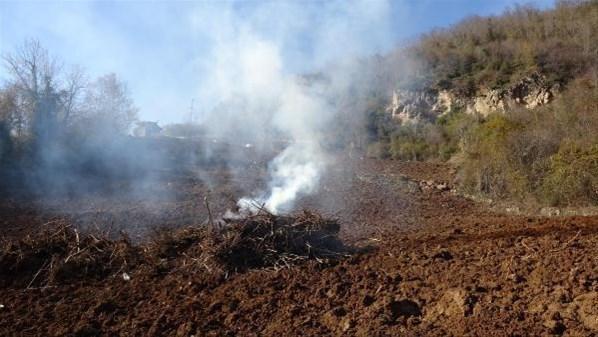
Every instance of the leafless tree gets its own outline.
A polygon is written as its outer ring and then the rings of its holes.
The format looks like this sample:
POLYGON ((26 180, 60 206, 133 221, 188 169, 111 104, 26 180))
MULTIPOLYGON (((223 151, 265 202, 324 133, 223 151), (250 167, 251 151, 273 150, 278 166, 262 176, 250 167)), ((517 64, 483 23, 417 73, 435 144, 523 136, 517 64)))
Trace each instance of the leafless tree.
POLYGON ((67 74, 62 92, 60 96, 62 101, 63 110, 62 122, 66 125, 70 125, 73 115, 78 111, 76 111, 81 105, 81 97, 88 84, 82 69, 79 67, 73 67, 71 71, 67 74))
POLYGON ((37 135, 41 132, 57 131, 54 129, 68 126, 86 83, 84 75, 80 68, 75 68, 68 72, 63 71, 63 67, 43 48, 38 40, 28 40, 13 53, 4 55, 3 59, 7 70, 10 75, 9 84, 14 93, 17 106, 15 118, 20 121, 20 127, 26 124, 30 132, 37 135))
POLYGON ((133 122, 137 120, 137 114, 138 110, 135 106, 132 99, 129 94, 127 86, 113 73, 102 76, 90 83, 85 94, 83 108, 85 116, 81 118, 87 124, 93 124, 97 128, 109 128, 103 131, 110 131, 115 133, 126 134, 129 130, 133 122))

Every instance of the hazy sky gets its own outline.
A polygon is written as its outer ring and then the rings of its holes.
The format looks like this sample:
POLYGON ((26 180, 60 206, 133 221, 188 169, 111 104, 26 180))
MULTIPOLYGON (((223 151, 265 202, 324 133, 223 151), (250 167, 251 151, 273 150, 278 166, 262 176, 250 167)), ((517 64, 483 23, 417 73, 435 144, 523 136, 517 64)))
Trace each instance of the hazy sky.
MULTIPOLYGON (((143 119, 164 123, 188 120, 191 100, 195 97, 195 113, 199 114, 213 104, 205 94, 211 78, 206 75, 222 53, 213 50, 237 43, 236 37, 247 31, 278 46, 284 71, 289 73, 309 71, 319 65, 351 55, 358 56, 387 51, 399 42, 435 27, 444 27, 470 15, 486 15, 497 14, 521 1, 513 0, 427 0, 387 1, 383 0, 295 1, 144 1, 99 2, 11 1, 0 1, 0 53, 10 52, 26 38, 36 38, 53 54, 68 64, 82 65, 92 78, 113 71, 127 83, 143 119)), ((526 1, 544 9, 552 5, 553 0, 526 1)), ((0 77, 5 78, 4 70, 0 70, 0 77)))

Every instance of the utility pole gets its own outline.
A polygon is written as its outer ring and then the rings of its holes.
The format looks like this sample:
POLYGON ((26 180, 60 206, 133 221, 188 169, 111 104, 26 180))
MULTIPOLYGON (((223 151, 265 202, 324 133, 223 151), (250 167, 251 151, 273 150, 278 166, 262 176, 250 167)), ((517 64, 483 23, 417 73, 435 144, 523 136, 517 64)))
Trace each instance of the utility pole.
POLYGON ((189 110, 190 124, 194 123, 193 122, 194 106, 194 100, 196 99, 191 99, 190 107, 189 110))
POLYGON ((189 119, 190 117, 188 128, 188 137, 191 141, 193 134, 192 136, 193 130, 192 131, 193 126, 193 122, 194 104, 194 100, 192 97, 189 110, 189 119))

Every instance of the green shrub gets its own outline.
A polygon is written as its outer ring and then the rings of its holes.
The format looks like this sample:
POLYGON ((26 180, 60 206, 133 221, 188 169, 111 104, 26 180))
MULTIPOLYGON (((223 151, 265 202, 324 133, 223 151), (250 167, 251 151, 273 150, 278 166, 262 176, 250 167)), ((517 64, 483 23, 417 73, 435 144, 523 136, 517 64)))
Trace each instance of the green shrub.
POLYGON ((465 137, 463 156, 459 162, 461 169, 459 177, 462 187, 470 193, 482 193, 494 197, 502 198, 510 196, 521 198, 526 196, 529 185, 524 168, 519 165, 519 161, 514 160, 511 143, 512 135, 520 131, 522 127, 504 115, 495 114, 488 117, 486 121, 472 127, 465 137))
POLYGON ((375 143, 371 143, 367 146, 366 155, 366 156, 370 158, 381 159, 386 159, 390 157, 389 150, 389 145, 385 142, 373 142, 375 143))
POLYGON ((393 159, 407 160, 411 160, 420 161, 430 159, 433 155, 433 147, 429 144, 423 139, 417 138, 413 139, 398 137, 393 137, 390 147, 390 153, 393 159))
POLYGON ((584 204, 594 204, 598 203, 598 144, 589 145, 585 145, 575 142, 564 142, 561 146, 558 152, 549 158, 549 168, 547 176, 544 178, 542 187, 540 191, 542 198, 553 205, 566 205, 583 203, 584 204))
POLYGON ((455 109, 455 110, 440 117, 435 123, 441 128, 443 135, 445 141, 438 146, 438 157, 444 161, 448 160, 456 154, 458 153, 462 146, 463 140, 469 129, 478 124, 479 122, 475 116, 463 112, 462 109, 455 109))
POLYGON ((428 122, 424 123, 404 125, 398 127, 391 136, 390 151, 392 158, 402 160, 413 160, 417 161, 432 160, 439 160, 444 161, 448 160, 459 151, 461 144, 461 140, 467 129, 475 123, 475 118, 460 111, 460 109, 440 117, 433 123, 428 122))

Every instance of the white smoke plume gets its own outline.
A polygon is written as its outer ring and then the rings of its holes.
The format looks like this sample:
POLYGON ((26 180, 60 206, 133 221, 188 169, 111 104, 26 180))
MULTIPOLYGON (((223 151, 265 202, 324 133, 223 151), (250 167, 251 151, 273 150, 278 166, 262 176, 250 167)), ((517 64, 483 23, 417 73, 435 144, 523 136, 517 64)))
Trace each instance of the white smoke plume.
POLYGON ((247 19, 238 21, 238 17, 225 12, 209 19, 204 11, 197 15, 197 29, 207 33, 212 40, 210 57, 197 62, 206 74, 199 89, 200 102, 215 102, 204 114, 203 121, 212 135, 237 143, 252 142, 259 150, 276 141, 288 144, 268 165, 269 178, 266 191, 254 191, 238 202, 240 210, 251 211, 263 206, 272 213, 290 211, 298 197, 317 191, 320 178, 330 164, 330 159, 322 144, 325 127, 333 123, 337 109, 330 104, 334 95, 347 86, 346 68, 338 72, 326 72, 327 82, 310 81, 295 72, 318 72, 324 68, 333 69, 333 64, 372 54, 372 40, 387 45, 387 28, 389 5, 387 1, 342 1, 330 3, 316 9, 324 12, 317 28, 307 25, 319 20, 307 19, 313 12, 314 8, 296 3, 266 3, 250 12, 247 19), (295 55, 287 56, 285 46, 295 43, 298 38, 312 46, 302 61, 295 55), (259 28, 265 25, 278 32, 266 37, 259 28))

